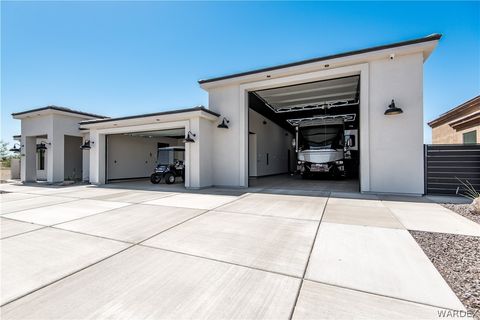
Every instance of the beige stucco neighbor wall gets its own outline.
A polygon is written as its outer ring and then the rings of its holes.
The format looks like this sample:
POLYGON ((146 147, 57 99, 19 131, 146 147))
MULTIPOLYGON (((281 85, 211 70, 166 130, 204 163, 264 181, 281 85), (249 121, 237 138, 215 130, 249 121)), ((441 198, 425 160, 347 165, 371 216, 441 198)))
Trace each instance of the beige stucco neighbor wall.
POLYGON ((477 133, 477 143, 480 143, 480 125, 476 126, 466 129, 460 130, 456 130, 449 125, 449 123, 446 123, 432 129, 432 144, 463 144, 463 133, 474 131, 478 132, 477 133))

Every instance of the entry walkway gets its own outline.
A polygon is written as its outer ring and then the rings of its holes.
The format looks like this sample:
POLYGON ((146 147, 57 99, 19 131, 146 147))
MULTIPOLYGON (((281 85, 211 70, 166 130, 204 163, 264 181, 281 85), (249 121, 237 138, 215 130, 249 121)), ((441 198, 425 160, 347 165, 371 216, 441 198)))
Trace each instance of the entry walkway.
POLYGON ((480 225, 429 202, 406 202, 396 198, 363 197, 358 194, 331 194, 327 196, 292 195, 275 193, 244 191, 240 194, 228 194, 228 190, 210 189, 193 192, 152 191, 113 187, 78 186, 61 188, 28 186, 0 185, 0 189, 9 192, 1 194, 2 319, 131 318, 292 319, 364 318, 373 319, 438 319, 438 311, 450 309, 465 310, 461 303, 406 229, 458 233, 480 236, 480 225), (424 212, 432 223, 427 225, 421 217, 424 212))

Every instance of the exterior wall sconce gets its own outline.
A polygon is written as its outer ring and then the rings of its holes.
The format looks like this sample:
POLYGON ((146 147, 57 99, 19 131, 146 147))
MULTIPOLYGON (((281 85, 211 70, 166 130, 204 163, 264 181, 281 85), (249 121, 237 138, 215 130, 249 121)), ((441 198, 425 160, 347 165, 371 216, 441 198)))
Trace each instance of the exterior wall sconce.
POLYGON ((51 143, 43 141, 40 142, 40 143, 36 145, 36 150, 39 151, 43 151, 47 150, 46 144, 51 145, 51 143))
POLYGON ((10 152, 19 153, 21 152, 21 146, 17 144, 13 144, 15 145, 10 149, 9 150, 10 152))
POLYGON ((222 121, 222 123, 221 123, 216 127, 219 128, 228 129, 228 127, 229 129, 228 124, 230 121, 224 117, 222 121))
POLYGON ((183 141, 185 143, 193 143, 196 141, 191 137, 196 137, 196 134, 195 134, 190 131, 187 134, 187 135, 183 141))
POLYGON ((92 145, 94 144, 94 142, 89 140, 86 140, 83 145, 80 146, 80 149, 83 150, 90 150, 92 145))
POLYGON ((395 103, 393 99, 392 99, 391 103, 388 107, 386 111, 385 110, 384 115, 393 115, 402 114, 403 112, 403 110, 402 109, 395 106, 395 103))

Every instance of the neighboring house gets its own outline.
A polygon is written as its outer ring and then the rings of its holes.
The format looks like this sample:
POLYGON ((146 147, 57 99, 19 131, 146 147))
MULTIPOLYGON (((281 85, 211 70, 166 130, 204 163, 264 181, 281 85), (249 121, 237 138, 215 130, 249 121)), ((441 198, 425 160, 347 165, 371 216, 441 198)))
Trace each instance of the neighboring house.
POLYGON ((471 144, 480 143, 480 95, 450 110, 431 121, 427 124, 432 128, 432 144, 471 144))
POLYGON ((50 106, 12 114, 14 118, 21 120, 21 181, 35 181, 40 178, 37 168, 38 138, 46 142, 46 177, 49 182, 64 181, 72 172, 72 164, 82 163, 82 178, 94 184, 103 184, 114 180, 148 177, 155 167, 157 147, 185 145, 185 188, 200 188, 212 186, 237 187, 249 187, 249 178, 289 172, 296 165, 295 150, 292 146, 292 138, 296 136, 294 122, 299 119, 342 120, 349 135, 355 143, 352 153, 353 165, 357 169, 359 192, 424 194, 423 105, 423 65, 435 48, 442 35, 435 34, 427 37, 308 60, 257 70, 199 81, 200 87, 208 92, 210 106, 115 118, 108 118, 60 107, 50 106), (84 148, 81 153, 75 152, 81 144, 84 148))

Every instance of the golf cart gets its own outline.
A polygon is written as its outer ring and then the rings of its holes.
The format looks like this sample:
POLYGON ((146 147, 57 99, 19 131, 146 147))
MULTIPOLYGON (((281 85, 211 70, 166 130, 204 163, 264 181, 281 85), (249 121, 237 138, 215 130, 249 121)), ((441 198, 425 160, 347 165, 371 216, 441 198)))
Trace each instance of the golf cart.
POLYGON ((157 165, 153 174, 151 175, 150 180, 153 184, 157 184, 161 182, 163 178, 166 184, 174 184, 177 177, 181 177, 184 182, 185 178, 185 165, 184 161, 185 157, 185 147, 168 147, 158 148, 157 155, 157 165))

